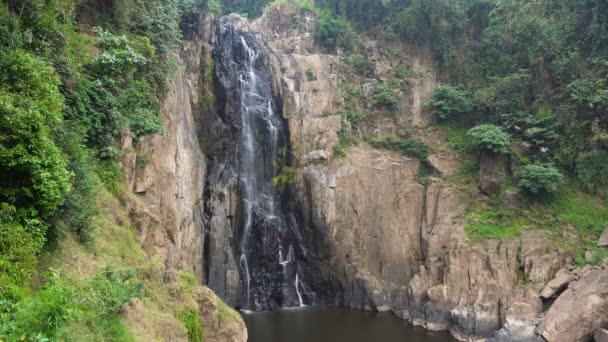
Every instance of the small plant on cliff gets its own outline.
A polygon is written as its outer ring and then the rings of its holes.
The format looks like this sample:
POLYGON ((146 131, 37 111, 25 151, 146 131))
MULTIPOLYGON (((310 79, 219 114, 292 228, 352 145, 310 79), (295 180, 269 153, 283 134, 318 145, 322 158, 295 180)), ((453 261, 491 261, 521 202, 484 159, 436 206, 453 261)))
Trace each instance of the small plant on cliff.
POLYGON ((428 151, 428 146, 423 143, 423 142, 416 138, 408 138, 400 139, 389 136, 386 136, 381 138, 377 137, 374 137, 369 140, 369 143, 373 146, 379 148, 384 148, 392 150, 399 152, 404 155, 418 158, 421 160, 425 161, 427 157, 428 151))
POLYGON ((317 78, 312 70, 313 69, 308 68, 305 72, 306 75, 306 79, 309 81, 316 81, 317 79, 317 78))
POLYGON ((471 139, 473 144, 479 149, 495 153, 507 154, 509 151, 510 138, 508 133, 504 132, 500 127, 488 124, 484 124, 471 128, 466 135, 471 139))
POLYGON ((425 104, 433 109, 431 111, 441 119, 446 119, 460 116, 470 111, 473 107, 473 102, 471 94, 468 91, 461 87, 455 87, 447 85, 438 87, 433 91, 432 98, 425 104))
POLYGON ((287 166, 282 166, 280 173, 276 176, 272 178, 272 183, 274 188, 283 191, 290 185, 294 183, 295 179, 296 171, 295 167, 287 166))
POLYGON ((395 94, 388 86, 383 84, 378 87, 375 92, 372 98, 372 101, 374 105, 385 107, 393 107, 396 103, 395 94))
POLYGON ((526 191, 534 195, 551 193, 556 190, 564 182, 564 178, 557 168, 540 164, 530 164, 525 166, 524 166, 518 174, 519 180, 518 184, 526 191))
POLYGON ((200 320, 199 313, 199 309, 190 308, 181 311, 177 313, 177 318, 183 323, 186 328, 189 342, 203 342, 203 328, 200 320))

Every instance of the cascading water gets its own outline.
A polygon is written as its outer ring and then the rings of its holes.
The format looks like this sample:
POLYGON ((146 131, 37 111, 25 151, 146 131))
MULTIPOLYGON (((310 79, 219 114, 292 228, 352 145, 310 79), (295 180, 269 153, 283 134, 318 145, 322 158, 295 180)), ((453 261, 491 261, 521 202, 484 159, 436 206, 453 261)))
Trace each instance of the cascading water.
MULTIPOLYGON (((250 34, 239 31, 231 17, 219 19, 216 47, 214 54, 217 83, 224 96, 220 101, 219 115, 229 137, 217 137, 227 141, 221 155, 211 155, 210 178, 216 180, 216 184, 210 184, 211 191, 226 193, 227 188, 236 188, 240 198, 239 213, 233 223, 234 237, 232 248, 241 279, 241 309, 254 311, 267 310, 288 306, 301 306, 310 296, 299 268, 304 268, 298 263, 299 257, 307 252, 298 242, 300 237, 294 217, 288 212, 284 191, 273 184, 273 180, 288 161, 288 130, 272 88, 272 77, 265 63, 266 59, 263 48, 250 34), (234 184, 233 178, 238 177, 238 182, 234 184)), ((210 288, 221 283, 221 279, 214 279, 216 273, 208 271, 210 288)), ((213 225, 217 209, 207 204, 209 221, 213 225)), ((221 194, 211 194, 210 198, 222 198, 221 194)))

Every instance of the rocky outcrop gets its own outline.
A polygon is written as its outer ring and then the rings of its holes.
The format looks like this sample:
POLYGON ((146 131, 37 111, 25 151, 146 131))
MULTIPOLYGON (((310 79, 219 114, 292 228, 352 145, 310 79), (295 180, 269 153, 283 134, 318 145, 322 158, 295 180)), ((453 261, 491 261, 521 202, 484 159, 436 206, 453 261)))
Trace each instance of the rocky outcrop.
POLYGON ((480 190, 484 193, 491 196, 496 195, 500 190, 500 188, 507 174, 507 166, 504 158, 502 155, 485 151, 480 154, 480 175, 479 179, 480 185, 480 190))
POLYGON ((160 112, 164 124, 165 134, 145 137, 132 148, 130 138, 123 139, 123 149, 128 151, 122 159, 127 181, 133 191, 144 201, 145 208, 132 209, 132 219, 135 223, 140 240, 151 253, 150 258, 161 257, 166 260, 167 271, 178 269, 192 270, 202 278, 202 252, 203 248, 202 213, 202 201, 206 164, 198 137, 201 116, 197 111, 200 107, 201 76, 201 66, 204 61, 204 46, 209 40, 209 20, 201 16, 185 41, 177 57, 183 62, 168 83, 168 91, 160 112), (147 215, 142 215, 143 210, 147 211, 147 215))
POLYGON ((298 172, 297 193, 303 196, 301 204, 303 224, 310 229, 308 239, 311 245, 311 254, 307 260, 309 264, 319 265, 324 272, 311 272, 308 276, 316 280, 311 283, 321 285, 317 292, 325 295, 327 302, 364 309, 389 310, 398 298, 405 279, 410 279, 417 270, 416 266, 420 258, 420 227, 423 219, 425 190, 416 180, 419 164, 418 160, 401 156, 394 153, 375 150, 365 146, 360 146, 351 150, 345 159, 327 166, 310 166, 298 172))
POLYGON ((608 270, 604 268, 598 268, 590 271, 578 280, 570 283, 568 287, 556 300, 538 326, 537 331, 547 340, 552 342, 589 341, 597 330, 608 326, 608 270))
POLYGON ((198 305, 200 312, 200 318, 203 328, 203 341, 232 342, 243 342, 248 340, 248 334, 245 324, 239 314, 225 304, 208 288, 199 288, 194 291, 193 295, 198 305))
POLYGON ((606 227, 606 228, 601 235, 598 241, 598 246, 601 247, 608 247, 608 227, 606 227))
MULTIPOLYGON (((150 261, 162 261, 163 265, 161 280, 170 287, 179 289, 179 272, 192 272, 198 276, 199 283, 203 281, 205 263, 203 256, 205 241, 203 218, 203 202, 207 165, 205 153, 209 143, 200 139, 200 133, 204 126, 202 114, 213 106, 211 80, 207 65, 211 60, 211 44, 213 36, 212 18, 204 16, 193 16, 191 29, 187 32, 180 51, 176 56, 181 62, 167 86, 168 90, 160 112, 164 124, 165 134, 146 137, 135 144, 127 133, 121 137, 121 146, 125 152, 121 159, 128 187, 138 198, 128 195, 122 196, 122 203, 127 209, 139 240, 150 261)), ((205 340, 234 342, 247 340, 247 333, 244 323, 238 314, 228 307, 208 288, 197 285, 193 288, 194 303, 189 303, 199 309, 205 340)), ((188 341, 187 332, 171 313, 162 314, 146 312, 140 302, 135 301, 122 309, 121 314, 126 323, 134 330, 139 340, 150 340, 159 336, 168 341, 188 341), (159 316, 151 318, 146 316, 151 314, 159 316)), ((178 293, 170 295, 177 301, 185 299, 178 293)))

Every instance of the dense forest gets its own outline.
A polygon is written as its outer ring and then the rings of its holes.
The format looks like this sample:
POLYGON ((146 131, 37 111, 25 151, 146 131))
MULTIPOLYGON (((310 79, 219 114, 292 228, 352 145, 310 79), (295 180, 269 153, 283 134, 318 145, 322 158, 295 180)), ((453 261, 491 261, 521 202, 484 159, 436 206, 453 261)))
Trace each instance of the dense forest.
MULTIPOLYGON (((73 235, 85 246, 94 225, 90 222, 99 210, 95 202, 100 187, 114 194, 124 191, 123 176, 117 160, 123 152, 117 146, 117 138, 127 131, 135 141, 144 136, 163 133, 163 124, 158 114, 168 78, 179 63, 171 56, 178 46, 192 14, 200 11, 224 14, 235 11, 250 18, 258 17, 270 2, 262 0, 200 0, 3 0, 0 6, 0 340, 46 341, 70 335, 64 324, 74 318, 90 324, 100 324, 103 334, 119 341, 126 333, 116 316, 122 304, 143 292, 133 272, 113 271, 85 281, 67 282, 39 268, 39 255, 67 235, 73 235)), ((518 159, 516 183, 532 198, 549 202, 551 193, 562 186, 572 187, 605 201, 608 191, 608 2, 599 0, 318 0, 314 3, 296 0, 301 7, 318 12, 315 35, 318 47, 332 53, 358 54, 360 35, 373 35, 385 46, 398 41, 413 47, 431 48, 444 85, 437 88, 426 106, 435 113, 440 124, 466 128, 468 135, 455 147, 470 151, 473 147, 518 159)), ((390 104, 390 94, 378 94, 378 102, 390 104)), ((592 230, 603 229, 592 222, 592 230)))

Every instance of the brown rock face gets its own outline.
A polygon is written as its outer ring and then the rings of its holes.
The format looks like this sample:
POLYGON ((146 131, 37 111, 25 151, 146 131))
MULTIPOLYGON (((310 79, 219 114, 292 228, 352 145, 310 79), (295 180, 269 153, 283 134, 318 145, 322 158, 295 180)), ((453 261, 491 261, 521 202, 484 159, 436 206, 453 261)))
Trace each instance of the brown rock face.
POLYGON ((598 246, 601 247, 608 247, 608 227, 606 227, 606 228, 601 235, 598 241, 598 246))
POLYGON ((483 151, 480 156, 480 190, 484 193, 491 196, 496 194, 500 191, 500 187, 504 180, 507 173, 507 167, 503 156, 494 153, 483 151))
POLYGON ((329 292, 336 296, 331 300, 344 305, 370 309, 389 310, 398 295, 404 279, 410 279, 417 270, 416 265, 420 257, 420 230, 424 209, 424 187, 415 181, 419 161, 389 152, 374 150, 364 146, 352 149, 344 161, 328 166, 310 166, 301 170, 298 181, 298 193, 302 195, 305 224, 313 229, 317 238, 325 243, 318 257, 320 262, 329 270, 343 270, 332 275, 335 279, 329 292))
POLYGON ((589 272, 579 280, 571 283, 568 287, 557 299, 538 326, 537 330, 546 340, 554 342, 587 341, 591 340, 594 332, 608 324, 608 269, 596 269, 589 272))

